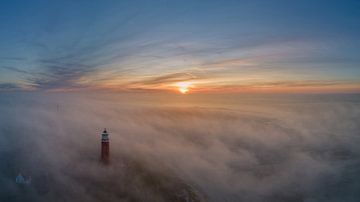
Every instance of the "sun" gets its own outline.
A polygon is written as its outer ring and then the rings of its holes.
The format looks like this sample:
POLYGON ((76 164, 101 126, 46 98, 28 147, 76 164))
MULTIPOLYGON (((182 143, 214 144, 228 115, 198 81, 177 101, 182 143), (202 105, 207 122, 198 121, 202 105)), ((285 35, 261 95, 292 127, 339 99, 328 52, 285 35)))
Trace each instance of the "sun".
POLYGON ((189 82, 178 82, 180 83, 176 83, 176 85, 180 93, 185 94, 189 92, 189 88, 191 85, 191 83, 189 82))
POLYGON ((188 92, 188 88, 184 87, 180 87, 179 90, 182 94, 186 94, 188 92))

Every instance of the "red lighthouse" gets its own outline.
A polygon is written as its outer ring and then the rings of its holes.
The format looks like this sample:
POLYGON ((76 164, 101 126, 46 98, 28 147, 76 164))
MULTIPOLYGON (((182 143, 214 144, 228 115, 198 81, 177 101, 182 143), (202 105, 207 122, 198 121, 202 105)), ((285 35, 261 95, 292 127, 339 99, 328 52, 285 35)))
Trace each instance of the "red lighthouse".
POLYGON ((105 128, 102 134, 101 141, 101 162, 105 164, 109 164, 109 154, 110 156, 109 148, 110 150, 109 145, 109 136, 106 130, 105 128))

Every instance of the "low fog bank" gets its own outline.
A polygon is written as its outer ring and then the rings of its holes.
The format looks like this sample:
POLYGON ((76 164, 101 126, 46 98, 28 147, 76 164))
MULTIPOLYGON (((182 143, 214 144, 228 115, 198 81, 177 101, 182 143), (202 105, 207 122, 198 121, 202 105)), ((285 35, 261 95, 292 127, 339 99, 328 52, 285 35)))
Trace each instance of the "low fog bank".
POLYGON ((359 201, 360 175, 360 100, 359 95, 293 96, 231 96, 209 95, 204 96, 190 95, 182 96, 131 94, 118 94, 84 95, 52 93, 43 94, 23 93, 2 93, 0 97, 0 188, 0 201, 21 201, 25 198, 35 201, 184 201, 188 198, 197 201, 359 201), (100 134, 105 126, 109 130, 111 141, 111 166, 105 167, 99 165, 100 134), (28 186, 15 185, 15 177, 20 172, 27 176, 32 176, 32 184, 28 186))

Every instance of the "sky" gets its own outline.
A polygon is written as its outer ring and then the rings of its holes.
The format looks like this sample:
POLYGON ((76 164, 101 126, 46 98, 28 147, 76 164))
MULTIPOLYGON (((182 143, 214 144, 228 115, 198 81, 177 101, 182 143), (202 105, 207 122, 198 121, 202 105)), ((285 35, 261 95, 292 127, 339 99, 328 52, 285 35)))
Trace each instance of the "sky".
POLYGON ((283 1, 278 0, 256 1, 185 1, 170 1, 166 0, 150 1, 2 1, 0 9, 0 91, 142 91, 149 92, 158 91, 183 92, 292 92, 360 92, 360 1, 339 1, 326 0, 283 1))

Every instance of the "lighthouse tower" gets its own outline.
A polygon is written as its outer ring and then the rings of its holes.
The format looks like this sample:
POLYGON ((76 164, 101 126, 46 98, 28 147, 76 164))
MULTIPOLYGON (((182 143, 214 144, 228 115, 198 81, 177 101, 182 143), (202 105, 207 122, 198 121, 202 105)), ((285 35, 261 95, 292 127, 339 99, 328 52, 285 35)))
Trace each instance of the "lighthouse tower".
POLYGON ((109 154, 110 156, 109 149, 109 135, 106 130, 105 128, 102 134, 101 141, 101 162, 104 164, 109 164, 109 154))

